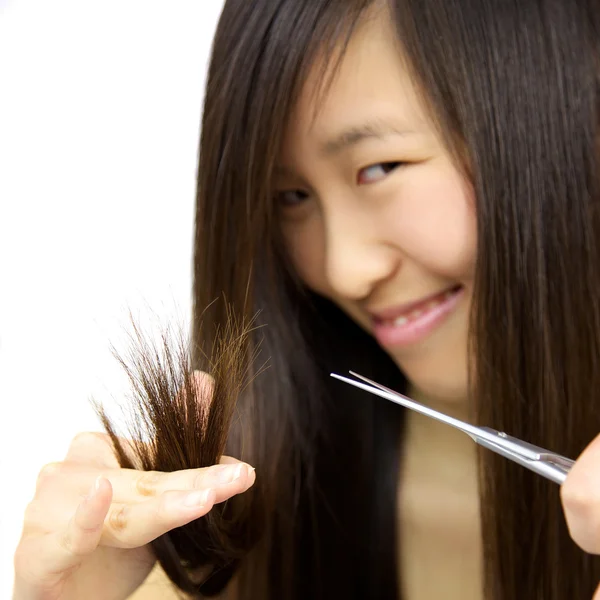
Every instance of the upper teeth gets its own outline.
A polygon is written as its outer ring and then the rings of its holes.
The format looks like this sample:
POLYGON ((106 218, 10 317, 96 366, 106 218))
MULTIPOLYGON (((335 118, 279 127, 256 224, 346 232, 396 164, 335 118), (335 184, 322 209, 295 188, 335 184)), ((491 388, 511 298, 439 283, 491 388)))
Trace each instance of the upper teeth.
POLYGON ((411 320, 415 319, 419 317, 426 311, 430 310, 448 299, 454 294, 454 290, 446 291, 442 296, 430 301, 426 304, 424 308, 419 308, 412 310, 409 314, 402 315, 393 320, 393 325, 397 326, 401 326, 406 324, 411 320))

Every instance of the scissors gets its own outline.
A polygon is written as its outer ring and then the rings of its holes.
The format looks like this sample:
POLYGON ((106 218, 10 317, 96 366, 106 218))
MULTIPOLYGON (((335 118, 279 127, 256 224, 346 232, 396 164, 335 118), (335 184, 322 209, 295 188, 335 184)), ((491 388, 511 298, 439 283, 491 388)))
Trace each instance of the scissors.
POLYGON ((564 482, 575 461, 565 457, 488 427, 477 427, 432 409, 350 370, 351 375, 362 381, 331 373, 332 377, 410 409, 456 428, 470 436, 476 443, 495 452, 560 485, 564 482))

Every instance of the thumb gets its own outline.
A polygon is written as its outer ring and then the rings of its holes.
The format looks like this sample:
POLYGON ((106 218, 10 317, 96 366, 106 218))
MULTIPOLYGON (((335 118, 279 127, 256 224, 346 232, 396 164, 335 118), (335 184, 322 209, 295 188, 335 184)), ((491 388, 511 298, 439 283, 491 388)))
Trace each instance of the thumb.
POLYGON ((212 401, 212 397, 214 392, 214 379, 206 372, 196 370, 193 373, 193 381, 197 397, 208 404, 212 401))
POLYGON ((175 398, 175 401, 183 411, 186 417, 188 417, 188 401, 192 400, 195 402, 190 410, 195 411, 200 409, 201 413, 205 413, 211 404, 214 391, 214 379, 206 372, 195 370, 192 375, 190 383, 190 387, 184 387, 180 390, 175 398), (191 397, 188 397, 188 392, 191 397))
POLYGON ((44 565, 44 571, 49 574, 60 575, 79 566, 84 558, 96 550, 102 536, 104 522, 112 501, 112 486, 106 478, 98 477, 89 494, 82 500, 65 529, 49 535, 47 543, 41 552, 41 559, 40 564, 44 565))

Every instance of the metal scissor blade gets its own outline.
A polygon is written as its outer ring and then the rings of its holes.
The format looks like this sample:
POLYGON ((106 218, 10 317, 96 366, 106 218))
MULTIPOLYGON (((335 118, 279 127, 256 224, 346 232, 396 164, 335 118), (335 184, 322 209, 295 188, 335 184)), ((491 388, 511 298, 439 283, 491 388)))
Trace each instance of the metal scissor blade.
MULTIPOLYGON (((535 445, 506 434, 501 434, 504 439, 518 443, 523 447, 539 454, 538 462, 543 462, 555 467, 565 473, 569 472, 575 462, 574 460, 568 458, 535 445)), ((481 427, 481 429, 491 432, 496 432, 492 429, 487 427, 481 427)))
POLYGON ((564 482, 575 461, 540 447, 488 427, 476 427, 432 409, 419 403, 404 395, 394 391, 352 371, 349 373, 366 383, 357 381, 331 373, 331 376, 368 392, 379 396, 454 427, 467 434, 478 444, 560 485, 564 482))
POLYGON ((533 451, 519 441, 515 441, 505 434, 488 428, 482 428, 474 426, 453 417, 444 414, 419 403, 404 395, 392 390, 356 373, 351 372, 355 377, 360 378, 363 382, 351 379, 331 372, 331 376, 353 386, 386 399, 424 415, 454 427, 470 436, 476 442, 480 444, 480 440, 487 442, 486 446, 493 450, 490 445, 499 447, 510 453, 529 461, 538 461, 542 458, 540 452, 533 451))
POLYGON ((507 435, 506 439, 517 441, 524 446, 538 452, 540 456, 539 460, 533 461, 527 459, 508 450, 497 444, 490 443, 482 439, 478 440, 479 445, 507 458, 536 473, 560 485, 565 481, 575 461, 557 454, 507 435))

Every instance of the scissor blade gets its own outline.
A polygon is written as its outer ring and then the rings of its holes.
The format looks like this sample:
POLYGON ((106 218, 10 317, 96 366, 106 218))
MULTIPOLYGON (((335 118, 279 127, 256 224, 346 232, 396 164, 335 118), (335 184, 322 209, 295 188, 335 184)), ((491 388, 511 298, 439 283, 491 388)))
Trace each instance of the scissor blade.
POLYGON ((358 388, 381 397, 419 413, 454 427, 470 436, 477 444, 481 440, 485 440, 493 445, 498 446, 523 458, 535 461, 540 460, 540 454, 522 446, 518 443, 504 437, 493 430, 479 428, 418 403, 410 398, 374 382, 362 376, 352 373, 367 383, 360 382, 331 372, 332 377, 358 388))
POLYGON ((574 461, 551 453, 540 454, 540 460, 530 460, 507 449, 497 444, 490 443, 480 438, 478 444, 538 474, 560 485, 562 485, 566 479, 574 461))

